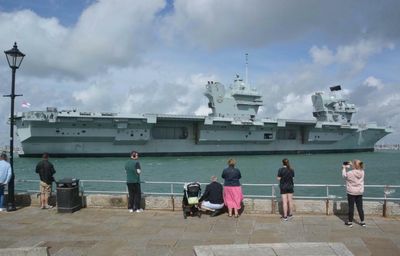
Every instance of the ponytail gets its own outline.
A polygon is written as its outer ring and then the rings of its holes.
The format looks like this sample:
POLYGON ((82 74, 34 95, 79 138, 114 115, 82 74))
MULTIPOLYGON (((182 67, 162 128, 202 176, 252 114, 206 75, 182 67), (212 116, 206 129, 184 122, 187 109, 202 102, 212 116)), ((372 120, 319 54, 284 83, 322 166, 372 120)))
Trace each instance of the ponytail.
POLYGON ((287 169, 291 170, 292 172, 292 169, 290 165, 289 160, 286 158, 285 157, 282 161, 282 164, 287 167, 287 169))
POLYGON ((365 169, 364 168, 364 164, 361 160, 355 159, 353 161, 353 168, 361 170, 365 169))

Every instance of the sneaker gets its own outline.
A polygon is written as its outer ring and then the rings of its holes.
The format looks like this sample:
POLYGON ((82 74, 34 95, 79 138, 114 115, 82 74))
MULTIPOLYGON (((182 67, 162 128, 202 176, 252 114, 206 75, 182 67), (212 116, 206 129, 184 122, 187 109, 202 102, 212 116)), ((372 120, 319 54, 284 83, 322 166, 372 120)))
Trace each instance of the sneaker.
POLYGON ((291 214, 287 216, 289 217, 287 218, 292 219, 293 217, 293 215, 291 214))
POLYGON ((360 224, 362 227, 366 227, 366 226, 365 222, 361 222, 360 224))
POLYGON ((132 213, 134 212, 133 209, 129 209, 129 212, 132 213))
POLYGON ((345 225, 351 228, 353 226, 352 223, 353 222, 345 222, 345 225))
POLYGON ((42 208, 43 209, 51 209, 54 207, 50 205, 47 205, 42 208))
POLYGON ((280 218, 284 221, 288 221, 288 217, 282 217, 280 218))
POLYGON ((141 207, 139 210, 139 212, 143 212, 144 211, 141 207))
POLYGON ((138 213, 143 212, 139 209, 134 212, 138 213))
POLYGON ((6 208, 0 208, 0 212, 5 211, 6 211, 6 208))
POLYGON ((210 217, 214 217, 219 215, 221 212, 220 210, 217 210, 213 211, 210 215, 210 217))

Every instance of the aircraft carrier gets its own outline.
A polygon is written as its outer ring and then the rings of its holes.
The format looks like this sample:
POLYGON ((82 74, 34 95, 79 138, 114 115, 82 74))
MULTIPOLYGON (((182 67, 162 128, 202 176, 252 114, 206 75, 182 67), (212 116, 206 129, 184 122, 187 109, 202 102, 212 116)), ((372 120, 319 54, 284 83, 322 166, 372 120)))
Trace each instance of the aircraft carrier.
POLYGON ((226 89, 222 83, 210 81, 206 84, 205 96, 209 99, 208 105, 213 111, 208 116, 155 114, 123 114, 99 112, 84 112, 76 110, 59 110, 50 106, 44 111, 32 111, 17 113, 15 121, 23 152, 19 156, 34 157, 39 156, 44 152, 48 152, 53 156, 65 157, 110 156, 127 156, 131 150, 136 150, 145 156, 226 155, 308 153, 353 152, 373 151, 376 142, 392 131, 389 127, 378 127, 376 123, 362 124, 352 123, 351 119, 356 110, 354 104, 347 103, 340 93, 340 86, 331 87, 329 93, 317 92, 312 97, 315 120, 302 120, 261 118, 257 116, 258 108, 263 105, 262 96, 237 75, 232 85, 226 89))

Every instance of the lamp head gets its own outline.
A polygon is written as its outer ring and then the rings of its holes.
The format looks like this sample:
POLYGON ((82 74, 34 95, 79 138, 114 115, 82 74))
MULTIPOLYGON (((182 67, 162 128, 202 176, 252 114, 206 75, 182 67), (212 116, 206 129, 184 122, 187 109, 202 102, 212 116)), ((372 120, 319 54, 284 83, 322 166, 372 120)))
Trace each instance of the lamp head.
POLYGON ((15 41, 13 48, 7 51, 3 51, 6 55, 9 66, 13 69, 18 69, 25 55, 26 54, 24 54, 18 50, 17 44, 15 41))

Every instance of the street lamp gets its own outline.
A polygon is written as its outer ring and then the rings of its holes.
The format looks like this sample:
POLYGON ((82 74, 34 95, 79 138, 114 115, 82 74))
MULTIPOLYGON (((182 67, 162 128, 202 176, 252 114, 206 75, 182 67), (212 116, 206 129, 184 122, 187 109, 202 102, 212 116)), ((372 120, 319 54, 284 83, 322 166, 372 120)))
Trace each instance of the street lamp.
POLYGON ((8 184, 8 196, 7 211, 16 211, 15 203, 14 190, 15 185, 14 178, 15 177, 14 173, 13 162, 14 140, 14 100, 16 96, 23 96, 21 95, 15 95, 15 79, 16 69, 18 69, 25 55, 18 50, 17 44, 15 41, 13 48, 7 51, 4 51, 9 65, 12 70, 12 74, 11 95, 4 95, 4 97, 10 97, 11 99, 10 125, 10 162, 12 173, 10 181, 8 184))

